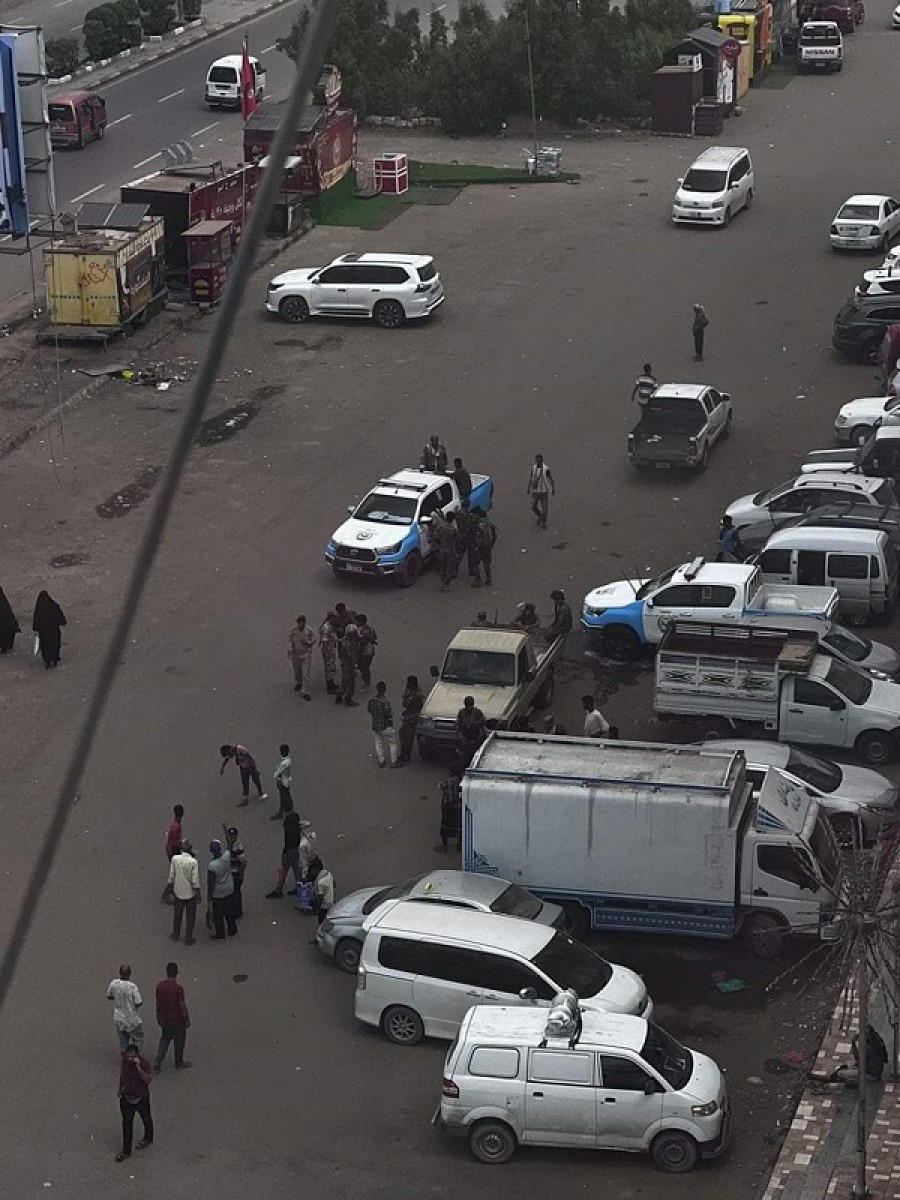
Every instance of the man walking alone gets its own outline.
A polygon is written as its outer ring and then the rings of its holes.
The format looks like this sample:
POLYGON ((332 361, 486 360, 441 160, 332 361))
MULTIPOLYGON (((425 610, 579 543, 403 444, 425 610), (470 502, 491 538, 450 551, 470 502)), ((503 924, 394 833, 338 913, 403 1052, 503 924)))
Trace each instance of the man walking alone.
POLYGON ((527 494, 532 500, 531 508, 537 519, 538 528, 546 529, 548 520, 551 494, 555 495, 555 481, 549 467, 545 464, 543 454, 537 453, 530 474, 527 490, 527 494))
POLYGON ((709 323, 704 307, 699 303, 693 305, 693 321, 692 328, 694 344, 694 361, 703 361, 705 331, 709 323))
POLYGON ((141 1056, 139 1046, 134 1042, 130 1042, 125 1049, 121 1063, 118 1094, 122 1124, 123 1148, 115 1157, 115 1162, 121 1162, 130 1157, 132 1150, 134 1121, 137 1114, 141 1115, 144 1135, 135 1148, 142 1151, 154 1142, 154 1129, 151 1110, 149 1086, 154 1075, 150 1062, 141 1056))

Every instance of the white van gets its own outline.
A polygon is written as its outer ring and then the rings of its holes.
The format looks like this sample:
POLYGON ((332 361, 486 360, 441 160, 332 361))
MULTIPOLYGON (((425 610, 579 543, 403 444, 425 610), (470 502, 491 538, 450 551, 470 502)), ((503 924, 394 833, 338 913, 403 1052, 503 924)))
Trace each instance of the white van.
POLYGON ((639 1017, 580 1010, 576 995, 559 996, 550 1010, 478 1006, 469 1010, 444 1064, 441 1105, 434 1119, 445 1132, 468 1138, 471 1153, 482 1163, 501 1164, 512 1158, 518 1144, 648 1152, 656 1166, 668 1172, 689 1172, 701 1158, 716 1158, 727 1145, 730 1117, 725 1080, 715 1061, 681 1045, 659 1027, 639 1017))
POLYGON ((609 963, 561 931, 519 918, 407 901, 386 910, 376 910, 363 925, 366 935, 358 968, 355 1015, 362 1022, 379 1027, 388 1039, 400 1045, 413 1045, 426 1036, 453 1039, 467 1010, 474 1004, 539 1005, 544 1009, 559 992, 574 987, 587 1007, 650 1017, 653 1006, 642 978, 626 968, 609 963))
POLYGON ((775 532, 767 541, 757 560, 764 582, 832 586, 839 592, 839 615, 850 624, 866 624, 874 615, 888 612, 896 601, 898 585, 897 554, 887 534, 879 530, 847 529, 796 526, 775 532))
MULTIPOLYGON (((242 55, 227 55, 215 61, 209 69, 206 80, 205 97, 207 104, 213 109, 222 107, 241 108, 241 91, 240 80, 242 61, 242 55)), ((264 94, 266 79, 266 71, 257 58, 250 57, 249 62, 254 75, 256 100, 261 100, 264 94)))
POLYGON ((673 205, 672 218, 675 223, 697 223, 727 226, 741 208, 750 208, 754 195, 754 172, 748 149, 722 146, 708 149, 697 158, 679 184, 673 205))

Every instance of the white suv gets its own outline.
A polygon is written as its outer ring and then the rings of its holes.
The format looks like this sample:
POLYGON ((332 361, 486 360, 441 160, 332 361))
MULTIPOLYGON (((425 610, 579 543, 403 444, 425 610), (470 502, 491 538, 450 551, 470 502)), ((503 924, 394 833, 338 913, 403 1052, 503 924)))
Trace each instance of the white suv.
POLYGON ((398 328, 407 320, 428 317, 444 300, 442 281, 431 256, 394 254, 352 253, 338 257, 324 268, 290 270, 277 276, 269 283, 266 309, 291 323, 303 322, 311 316, 340 316, 372 319, 383 328, 398 328))

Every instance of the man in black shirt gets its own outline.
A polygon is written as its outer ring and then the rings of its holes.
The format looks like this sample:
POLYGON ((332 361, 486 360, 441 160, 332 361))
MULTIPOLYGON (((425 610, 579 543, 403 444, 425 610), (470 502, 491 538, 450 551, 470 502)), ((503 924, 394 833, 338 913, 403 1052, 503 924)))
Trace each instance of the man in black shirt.
POLYGON ((461 500, 464 504, 468 499, 472 491, 472 482, 470 473, 464 466, 461 458, 458 457, 454 459, 454 469, 449 474, 456 484, 461 500))

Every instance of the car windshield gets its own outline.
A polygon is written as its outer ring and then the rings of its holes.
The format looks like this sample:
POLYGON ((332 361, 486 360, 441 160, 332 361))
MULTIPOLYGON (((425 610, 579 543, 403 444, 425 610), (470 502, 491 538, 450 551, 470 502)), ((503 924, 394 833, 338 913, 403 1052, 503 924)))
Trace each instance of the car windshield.
POLYGON ((853 704, 864 704, 868 699, 872 690, 873 682, 870 678, 844 663, 832 659, 825 677, 828 683, 853 704))
POLYGON ((837 29, 805 25, 801 33, 801 41, 806 44, 813 43, 821 43, 839 45, 841 41, 841 36, 837 29))
POLYGON ((572 988, 580 998, 594 997, 606 986, 612 975, 612 968, 609 963, 563 933, 557 931, 546 946, 532 960, 535 967, 542 972, 561 990, 572 988))
POLYGON ((840 787, 843 777, 839 767, 829 761, 791 746, 786 766, 786 770, 823 793, 832 793, 840 787))
POLYGON ((521 886, 511 883, 496 899, 491 905, 491 911, 502 914, 516 916, 524 919, 533 920, 538 916, 542 908, 542 903, 538 898, 521 886))
POLYGON ((832 624, 827 633, 820 639, 824 645, 831 647, 841 655, 857 663, 862 662, 870 655, 872 648, 872 642, 837 624, 832 624))
POLYGON ((209 82, 223 84, 232 84, 238 82, 238 75, 236 69, 230 66, 215 66, 210 70, 209 77, 209 82))
POLYGON ((641 423, 646 433, 675 433, 690 434, 699 432, 707 420, 704 406, 698 398, 675 397, 657 392, 648 400, 641 414, 641 423))
POLYGON ((52 103, 48 105, 48 116, 50 121, 65 121, 73 119, 73 110, 68 104, 52 103))
POLYGON ((646 1038, 640 1056, 676 1090, 682 1089, 690 1080, 693 1070, 693 1059, 690 1051, 679 1043, 670 1035, 652 1022, 648 1022, 646 1038))
POLYGON ((688 172, 681 186, 686 191, 708 193, 719 193, 725 190, 725 172, 720 170, 698 169, 691 168, 688 172))
POLYGON ((872 205, 848 203, 843 205, 837 216, 836 220, 877 220, 879 216, 879 206, 872 205))
POLYGON ((753 504, 759 506, 766 506, 794 484, 795 480, 791 479, 774 487, 760 491, 753 498, 753 504))
POLYGON ((658 589, 666 585, 671 579, 678 569, 676 567, 646 582, 637 590, 635 598, 639 600, 644 598, 658 589))
POLYGON ((476 685, 511 687, 515 685, 515 657, 511 654, 462 649, 452 649, 447 652, 440 678, 446 682, 476 685))
POLYGON ((353 513, 354 519, 386 524, 407 526, 412 524, 416 512, 417 500, 411 497, 395 496, 373 491, 363 501, 353 513))
POLYGON ((386 887, 381 889, 366 900, 361 910, 364 915, 368 915, 381 905, 389 901, 405 898, 419 881, 424 878, 424 874, 408 880, 400 884, 386 887))

